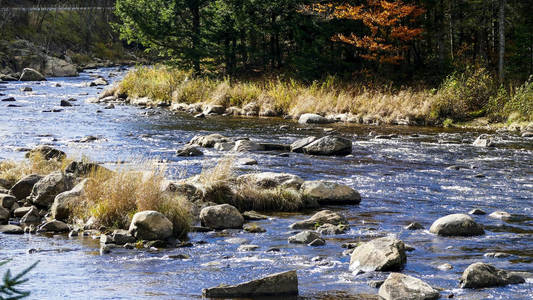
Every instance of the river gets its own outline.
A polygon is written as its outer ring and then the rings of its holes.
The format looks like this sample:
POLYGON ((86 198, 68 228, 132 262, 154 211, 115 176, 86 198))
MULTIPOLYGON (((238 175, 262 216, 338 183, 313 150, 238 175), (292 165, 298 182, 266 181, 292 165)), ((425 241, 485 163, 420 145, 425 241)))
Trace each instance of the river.
POLYGON ((7 266, 18 271, 39 259, 39 264, 30 274, 25 288, 32 291, 31 299, 182 299, 201 298, 201 289, 224 283, 232 284, 257 278, 266 274, 293 269, 298 270, 301 299, 321 299, 328 294, 344 300, 348 295, 377 294, 377 289, 368 286, 368 281, 386 278, 387 273, 353 274, 348 270, 350 256, 342 255, 341 243, 368 240, 374 237, 395 235, 416 249, 409 254, 403 273, 417 277, 442 290, 443 299, 452 293, 455 299, 533 299, 533 281, 529 279, 523 284, 478 290, 458 289, 460 275, 470 263, 483 261, 508 270, 533 272, 533 140, 508 133, 495 133, 496 148, 476 148, 471 145, 480 132, 455 129, 397 126, 393 127, 333 124, 311 127, 276 118, 211 117, 198 120, 189 115, 157 108, 151 109, 120 105, 113 109, 85 102, 87 98, 95 97, 102 89, 82 85, 92 80, 91 75, 101 75, 113 82, 124 74, 117 67, 84 71, 76 78, 54 78, 38 83, 13 82, 0 84, 0 99, 13 95, 17 102, 0 102, 0 159, 23 159, 21 149, 48 143, 74 157, 86 156, 95 161, 111 166, 118 161, 128 162, 143 159, 156 159, 167 165, 168 177, 191 176, 200 172, 203 167, 212 165, 226 153, 207 148, 203 157, 185 158, 176 156, 175 151, 197 134, 218 133, 228 136, 246 136, 259 141, 287 143, 309 135, 324 135, 324 128, 331 128, 353 141, 353 155, 346 157, 319 157, 293 153, 283 158, 276 152, 239 153, 236 157, 253 157, 259 162, 257 166, 236 167, 238 172, 269 171, 294 173, 305 179, 325 179, 350 185, 362 194, 362 203, 356 206, 334 206, 329 208, 346 216, 352 227, 346 234, 327 236, 325 247, 311 247, 288 244, 287 239, 294 232, 287 226, 312 214, 273 214, 271 219, 257 222, 267 233, 252 234, 236 230, 226 236, 216 233, 193 233, 189 235, 194 247, 158 251, 117 250, 101 257, 98 252, 98 241, 88 237, 46 236, 42 235, 0 236, 0 259, 13 259, 7 266), (500 209, 519 216, 516 221, 508 222, 490 218, 486 215, 472 217, 485 226, 486 234, 478 237, 438 237, 427 231, 434 220, 451 213, 466 213, 475 207, 490 213, 500 209), (229 237, 238 237, 260 246, 255 252, 237 252, 238 244, 228 243, 229 237), (402 228, 413 221, 421 223, 427 230, 408 231, 402 228), (58 107, 60 99, 77 98, 73 107, 58 107), (373 139, 374 134, 397 134, 398 138, 383 140, 373 139), (504 258, 484 257, 486 252, 503 252, 511 255, 504 258), (75 141, 89 135, 99 137, 96 142, 80 143, 75 141), (191 259, 179 260, 168 258, 174 254, 188 254, 191 259), (443 271, 436 267, 444 263, 450 263, 454 269, 443 271), (31 86, 33 92, 21 92, 21 87, 31 86), (30 248, 49 250, 28 254, 30 248), (272 247, 281 248, 280 252, 265 252, 272 247), (42 112, 59 108, 61 112, 42 112), (119 76, 109 78, 111 72, 119 76), (13 103, 20 107, 6 107, 13 103))

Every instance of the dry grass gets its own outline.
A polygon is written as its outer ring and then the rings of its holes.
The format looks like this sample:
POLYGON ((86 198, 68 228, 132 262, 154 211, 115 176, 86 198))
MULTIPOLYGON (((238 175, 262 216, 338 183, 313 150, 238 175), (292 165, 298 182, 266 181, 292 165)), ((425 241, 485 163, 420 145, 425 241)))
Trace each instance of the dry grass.
POLYGON ((17 181, 26 176, 32 174, 46 175, 55 171, 64 170, 66 167, 72 160, 66 158, 62 160, 53 159, 49 160, 44 159, 43 154, 36 152, 38 153, 32 153, 27 159, 20 161, 0 161, 0 178, 6 181, 10 186, 14 185, 17 181))

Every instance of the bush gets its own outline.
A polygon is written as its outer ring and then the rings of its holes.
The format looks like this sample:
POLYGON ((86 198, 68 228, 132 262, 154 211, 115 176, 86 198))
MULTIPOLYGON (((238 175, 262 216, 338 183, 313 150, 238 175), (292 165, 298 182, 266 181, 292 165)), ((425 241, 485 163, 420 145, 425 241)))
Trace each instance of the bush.
POLYGON ((53 159, 47 160, 38 152, 36 153, 32 153, 27 160, 17 162, 8 160, 0 162, 0 179, 7 181, 9 185, 14 185, 19 180, 25 176, 32 174, 46 175, 55 171, 64 170, 71 161, 70 159, 66 158, 62 160, 53 159))
POLYGON ((505 103, 504 110, 508 116, 514 113, 518 113, 523 120, 528 121, 533 121, 533 75, 521 86, 515 90, 514 94, 506 104, 505 103))

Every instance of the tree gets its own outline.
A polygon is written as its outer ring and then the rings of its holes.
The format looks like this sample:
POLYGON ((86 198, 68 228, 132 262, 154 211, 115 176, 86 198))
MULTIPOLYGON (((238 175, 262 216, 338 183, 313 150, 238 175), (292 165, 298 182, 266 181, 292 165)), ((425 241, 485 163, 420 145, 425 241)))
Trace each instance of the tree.
MULTIPOLYGON (((31 292, 19 290, 18 287, 29 280, 22 278, 37 265, 38 261, 33 264, 19 273, 13 276, 8 268, 3 277, 2 282, 0 285, 0 300, 17 300, 22 299, 29 296, 31 292)), ((0 262, 0 267, 6 264, 10 261, 8 260, 0 262)))
POLYGON ((498 72, 500 83, 503 83, 504 77, 504 67, 505 45, 505 9, 506 1, 504 0, 499 0, 499 19, 498 17, 499 23, 498 21, 499 27, 499 48, 498 55, 499 53, 498 66, 498 72))
POLYGON ((408 48, 407 44, 411 41, 420 36, 422 29, 409 27, 410 24, 414 23, 416 18, 425 12, 425 10, 415 5, 409 5, 400 0, 390 2, 383 0, 366 0, 366 4, 357 5, 347 4, 336 5, 332 4, 314 4, 308 7, 314 11, 338 19, 344 19, 360 21, 368 28, 367 34, 359 34, 353 33, 348 34, 338 33, 331 39, 353 45, 361 49, 365 52, 359 56, 369 60, 379 61, 381 63, 391 63, 396 64, 405 58, 403 54, 408 48))

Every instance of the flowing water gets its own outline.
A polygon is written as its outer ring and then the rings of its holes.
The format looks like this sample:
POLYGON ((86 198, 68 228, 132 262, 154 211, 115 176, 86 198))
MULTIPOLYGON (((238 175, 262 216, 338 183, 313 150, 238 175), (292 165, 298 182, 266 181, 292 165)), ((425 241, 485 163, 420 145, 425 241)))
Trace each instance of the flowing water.
POLYGON ((353 157, 318 157, 292 153, 287 157, 281 157, 279 152, 239 153, 237 157, 253 157, 260 163, 256 166, 238 167, 237 172, 269 171, 294 173, 307 180, 322 179, 348 184, 362 193, 361 205, 327 207, 346 215, 352 228, 345 234, 326 237, 327 244, 321 248, 287 244, 287 238, 294 233, 287 226, 312 214, 274 214, 271 219, 257 222, 268 231, 258 235, 235 230, 224 233, 193 233, 189 235, 194 247, 158 251, 116 250, 105 256, 98 255, 98 241, 87 237, 46 236, 42 235, 0 236, 0 259, 12 259, 8 266, 13 270, 20 270, 38 259, 39 264, 30 274, 26 288, 32 291, 31 299, 182 299, 201 298, 201 289, 224 283, 232 284, 253 279, 271 273, 293 269, 298 270, 300 295, 304 299, 316 299, 336 294, 339 300, 357 294, 377 294, 377 290, 368 285, 368 281, 386 278, 387 273, 353 274, 348 270, 349 256, 342 255, 341 243, 365 240, 393 234, 416 249, 409 254, 403 273, 414 276, 442 289, 443 299, 453 293, 455 299, 533 299, 533 281, 529 278, 525 284, 478 290, 458 289, 460 273, 471 263, 483 261, 508 270, 533 272, 533 142, 513 134, 495 134, 497 148, 476 148, 470 145, 480 132, 417 127, 384 127, 353 125, 330 125, 310 127, 279 119, 213 117, 205 119, 195 119, 186 114, 175 114, 163 109, 145 109, 120 105, 108 110, 97 104, 85 103, 85 99, 96 96, 101 89, 83 86, 94 75, 109 76, 110 72, 118 73, 117 80, 123 73, 115 69, 100 69, 84 72, 77 78, 54 78, 42 83, 14 82, 0 85, 0 99, 13 95, 17 102, 0 102, 0 159, 23 159, 24 149, 40 144, 50 144, 75 157, 85 155, 95 161, 111 165, 119 160, 127 162, 155 158, 167 164, 170 177, 198 174, 204 166, 212 165, 226 153, 205 148, 205 156, 197 158, 176 157, 175 151, 197 134, 220 133, 227 136, 246 136, 254 140, 289 144, 298 138, 310 135, 324 135, 324 128, 331 128, 353 141, 353 157), (488 212, 504 210, 520 217, 510 223, 485 216, 473 217, 486 228, 486 235, 478 237, 438 237, 426 231, 434 220, 449 213, 465 213, 475 207, 488 212), (260 246, 256 251, 238 253, 235 237, 260 246), (61 107, 61 112, 44 112, 58 108, 60 99, 75 98, 74 107, 61 107), (426 230, 409 231, 402 228, 414 220, 423 224, 426 230), (398 138, 377 140, 368 135, 372 132, 379 134, 397 134, 398 138), (482 255, 488 252, 503 252, 511 255, 505 258, 487 258, 482 255), (89 135, 99 137, 96 142, 80 143, 76 140, 89 135), (188 254, 190 259, 178 260, 168 257, 175 254, 188 254), (453 270, 441 271, 437 266, 444 263, 452 264, 453 270), (25 85, 32 87, 33 92, 20 92, 25 85), (26 251, 31 248, 44 250, 31 254, 26 251), (272 247, 280 248, 280 252, 265 252, 272 247), (279 129, 283 125, 289 125, 289 129, 279 129), (20 107, 6 107, 13 103, 20 107), (459 169, 449 169, 454 164, 459 169))

